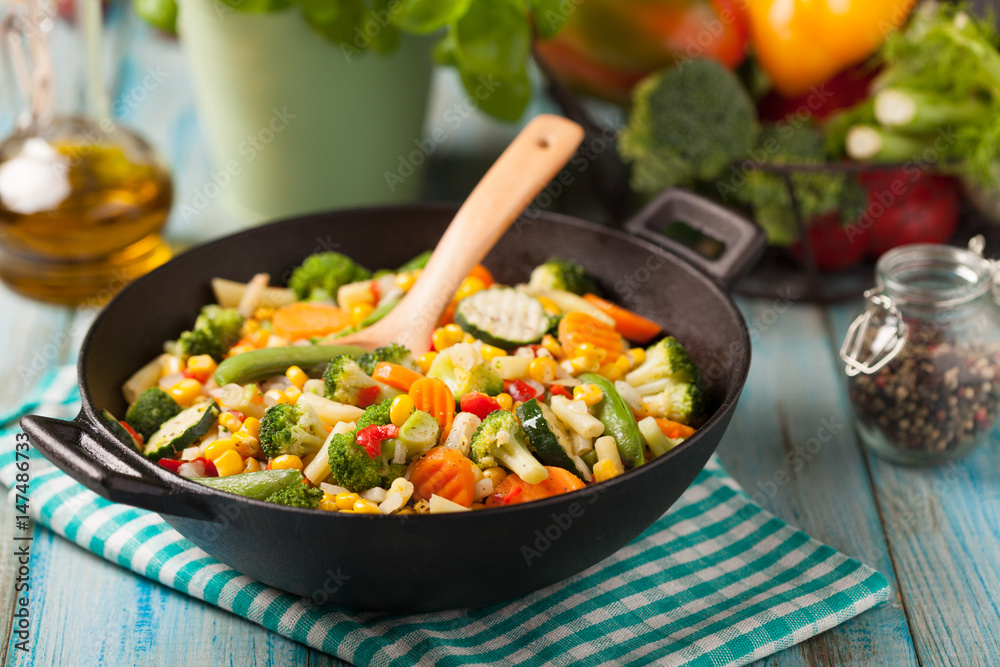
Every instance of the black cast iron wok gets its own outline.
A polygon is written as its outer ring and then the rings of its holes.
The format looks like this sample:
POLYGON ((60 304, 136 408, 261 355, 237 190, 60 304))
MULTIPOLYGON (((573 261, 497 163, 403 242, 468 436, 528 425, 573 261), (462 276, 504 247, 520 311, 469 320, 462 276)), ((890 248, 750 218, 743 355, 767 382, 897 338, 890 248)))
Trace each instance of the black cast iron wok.
POLYGON ((201 306, 214 300, 208 283, 215 276, 247 281, 255 272, 267 271, 278 281, 311 252, 334 248, 372 267, 395 266, 435 244, 457 209, 450 205, 417 205, 320 213, 245 231, 187 252, 125 288, 96 319, 84 341, 78 366, 83 410, 72 423, 29 415, 20 422, 37 449, 61 469, 104 498, 158 512, 178 531, 215 558, 266 584, 319 601, 373 609, 424 611, 484 605, 519 596, 571 576, 616 552, 660 517, 693 481, 719 442, 731 418, 750 365, 748 328, 723 286, 757 259, 764 246, 760 231, 740 217, 683 191, 666 192, 626 227, 652 242, 565 216, 545 214, 519 218, 484 261, 501 283, 524 282, 531 268, 555 254, 584 263, 614 300, 659 322, 686 345, 710 381, 712 416, 696 434, 665 456, 613 480, 565 496, 478 512, 429 516, 342 515, 285 507, 217 492, 166 471, 114 437, 98 415, 102 408, 120 416, 126 407, 119 388, 131 373, 162 351, 162 343, 191 325, 201 306), (726 244, 726 253, 714 262, 666 239, 659 230, 681 220, 726 244), (655 244, 674 246, 671 253, 655 244))

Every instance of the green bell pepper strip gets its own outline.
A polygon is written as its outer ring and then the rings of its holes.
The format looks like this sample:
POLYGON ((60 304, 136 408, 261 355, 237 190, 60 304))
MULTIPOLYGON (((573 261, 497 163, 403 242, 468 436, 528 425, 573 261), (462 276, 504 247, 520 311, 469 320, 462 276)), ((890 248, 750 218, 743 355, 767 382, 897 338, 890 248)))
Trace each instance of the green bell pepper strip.
POLYGON ((601 402, 597 404, 597 417, 605 426, 604 434, 614 436, 621 459, 632 468, 645 464, 645 442, 631 409, 618 393, 613 384, 604 377, 591 373, 586 373, 579 376, 581 382, 593 384, 600 388, 604 396, 601 402))
POLYGON ((307 373, 320 372, 333 358, 346 354, 357 357, 366 351, 356 346, 334 345, 303 345, 257 349, 230 357, 221 362, 215 372, 215 379, 220 387, 232 383, 238 383, 260 379, 283 373, 291 366, 298 366, 307 373))

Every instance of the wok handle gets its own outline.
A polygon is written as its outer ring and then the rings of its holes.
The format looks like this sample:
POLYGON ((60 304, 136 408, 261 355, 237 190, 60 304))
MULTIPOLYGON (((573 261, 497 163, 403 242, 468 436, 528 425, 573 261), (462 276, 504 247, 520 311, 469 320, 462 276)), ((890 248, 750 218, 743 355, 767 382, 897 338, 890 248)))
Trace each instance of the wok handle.
POLYGON ((625 223, 625 229, 631 233, 664 248, 696 265, 727 287, 757 263, 766 248, 766 236, 763 230, 745 217, 695 194, 679 189, 668 189, 659 195, 634 217, 625 223), (676 222, 684 223, 705 235, 723 244, 724 248, 719 257, 711 259, 664 234, 665 230, 676 222))
POLYGON ((22 417, 19 423, 35 448, 57 467, 90 490, 106 499, 163 514, 168 514, 197 519, 210 519, 212 515, 208 511, 203 500, 194 494, 174 490, 164 481, 147 477, 113 454, 111 445, 102 442, 103 438, 87 423, 82 415, 72 422, 34 415, 22 417))

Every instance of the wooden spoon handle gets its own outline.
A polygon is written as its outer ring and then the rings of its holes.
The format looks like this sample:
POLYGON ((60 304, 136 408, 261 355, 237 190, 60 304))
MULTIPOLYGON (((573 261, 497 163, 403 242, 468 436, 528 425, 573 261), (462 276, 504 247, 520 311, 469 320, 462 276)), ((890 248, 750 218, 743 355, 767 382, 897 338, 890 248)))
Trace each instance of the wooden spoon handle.
POLYGON ((576 123, 555 115, 540 115, 528 123, 483 177, 459 210, 431 256, 420 278, 401 303, 376 326, 384 324, 386 329, 395 328, 401 323, 408 323, 411 328, 424 330, 428 324, 436 324, 463 280, 486 255, 512 223, 569 160, 583 139, 584 130, 576 123))

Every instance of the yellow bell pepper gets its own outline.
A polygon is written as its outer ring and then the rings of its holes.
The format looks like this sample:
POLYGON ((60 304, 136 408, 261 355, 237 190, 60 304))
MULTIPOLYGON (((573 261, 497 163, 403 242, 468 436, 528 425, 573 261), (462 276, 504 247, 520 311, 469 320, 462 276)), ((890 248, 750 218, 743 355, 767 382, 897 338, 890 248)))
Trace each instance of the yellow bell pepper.
POLYGON ((799 95, 824 82, 840 71, 869 57, 884 40, 889 31, 903 23, 916 0, 749 0, 747 8, 752 39, 759 62, 779 92, 787 96, 799 95))

